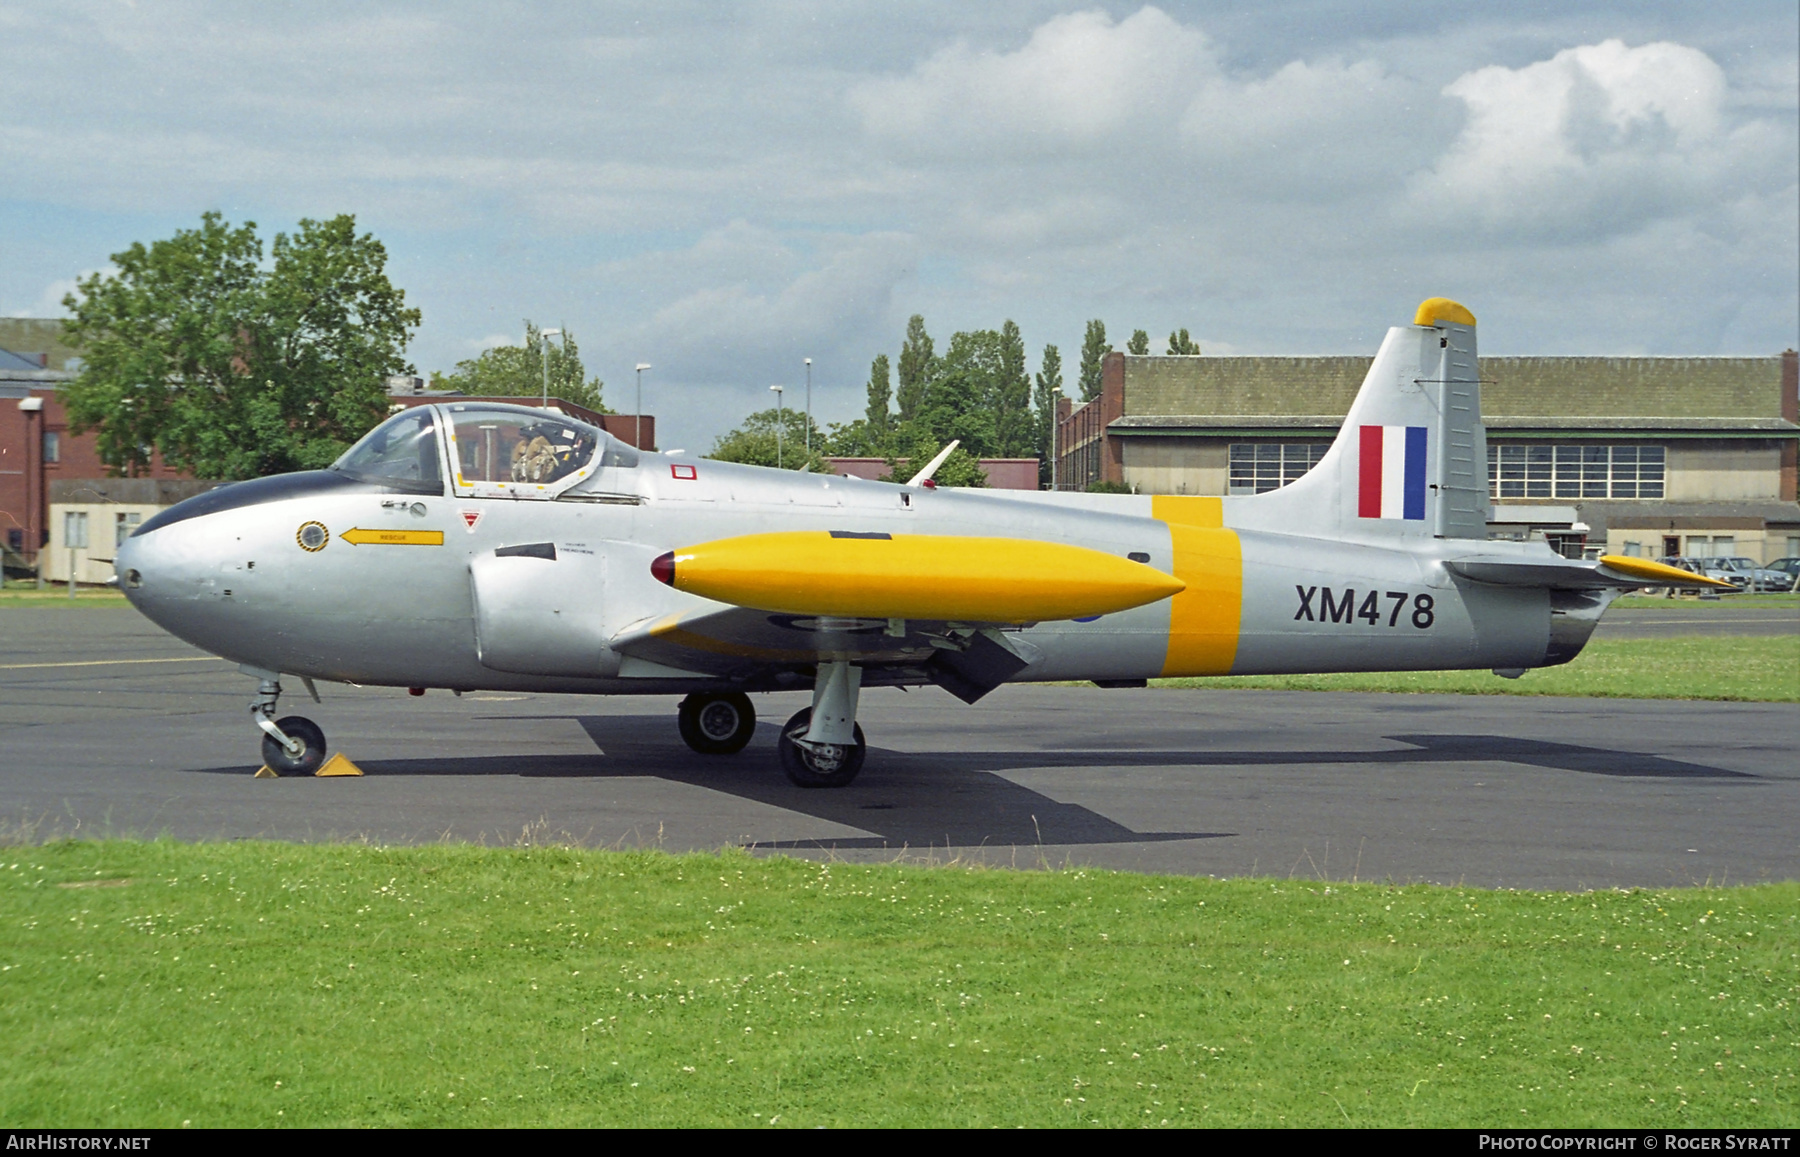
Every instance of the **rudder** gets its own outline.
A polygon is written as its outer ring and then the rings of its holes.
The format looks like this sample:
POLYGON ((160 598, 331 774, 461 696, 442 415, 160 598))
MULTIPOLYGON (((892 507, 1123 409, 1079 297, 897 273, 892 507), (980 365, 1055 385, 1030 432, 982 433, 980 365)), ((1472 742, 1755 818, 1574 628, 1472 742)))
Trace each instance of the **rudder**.
POLYGON ((1290 485, 1248 501, 1251 521, 1299 534, 1320 533, 1360 539, 1431 538, 1486 539, 1489 505, 1474 316, 1465 307, 1441 297, 1421 303, 1413 325, 1390 328, 1334 443, 1317 466, 1290 485))

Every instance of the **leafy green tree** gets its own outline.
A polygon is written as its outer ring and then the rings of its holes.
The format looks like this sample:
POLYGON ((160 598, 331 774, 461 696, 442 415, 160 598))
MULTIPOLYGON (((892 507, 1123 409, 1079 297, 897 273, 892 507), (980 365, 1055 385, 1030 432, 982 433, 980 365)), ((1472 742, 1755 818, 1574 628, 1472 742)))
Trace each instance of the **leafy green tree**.
POLYGON ((1112 351, 1111 345, 1107 343, 1104 323, 1097 318, 1087 323, 1081 355, 1079 385, 1082 402, 1089 401, 1099 396, 1102 388, 1102 360, 1105 354, 1112 351))
POLYGON ((870 377, 867 384, 866 423, 873 435, 878 437, 890 430, 892 418, 890 407, 892 392, 890 381, 890 363, 886 354, 880 354, 872 361, 870 377))
POLYGON ((1197 355, 1202 352, 1198 343, 1190 339, 1189 332, 1185 327, 1169 334, 1167 354, 1172 355, 1197 355))
POLYGON ((1034 443, 1040 462, 1040 485, 1047 485, 1052 479, 1052 457, 1057 401, 1064 395, 1060 355, 1057 345, 1046 344, 1042 355, 1033 393, 1034 443))
POLYGON ((112 255, 116 272, 90 275, 63 302, 72 315, 64 324, 65 340, 83 359, 81 370, 62 392, 74 431, 96 430, 101 460, 115 470, 134 475, 148 466, 153 448, 171 465, 210 479, 236 479, 325 466, 388 414, 387 375, 413 371, 403 352, 421 317, 385 274, 386 250, 371 234, 357 235, 353 215, 300 222, 296 234, 276 234, 268 265, 253 221, 233 229, 218 212, 207 212, 198 228, 112 255))
POLYGON ((807 453, 806 442, 809 429, 804 411, 782 407, 752 413, 738 428, 718 438, 708 457, 717 460, 830 474, 833 470, 824 459, 825 442, 815 425, 811 427, 813 452, 807 453), (779 445, 776 432, 779 427, 781 434, 779 445))
POLYGON ((821 454, 831 457, 870 457, 883 458, 887 456, 893 430, 874 431, 866 418, 859 418, 847 424, 833 423, 823 436, 824 440, 819 446, 821 454))
POLYGON ((954 333, 910 425, 940 445, 954 439, 961 441, 961 448, 978 458, 999 455, 998 413, 993 402, 1000 388, 1005 364, 1002 335, 990 329, 954 333))
POLYGON ((1127 350, 1131 355, 1143 356, 1148 354, 1149 342, 1148 332, 1142 329, 1136 329, 1127 344, 1127 350))
POLYGON ((537 325, 526 318, 526 345, 489 348, 474 359, 461 361, 450 374, 433 376, 433 388, 459 390, 467 394, 509 397, 537 397, 544 392, 546 344, 548 349, 548 394, 601 413, 612 413, 602 402, 603 383, 597 377, 588 379, 573 334, 564 329, 560 343, 546 341, 537 325))
POLYGON ((1011 319, 1006 319, 999 334, 999 373, 993 387, 991 404, 994 410, 997 451, 999 457, 1024 457, 1035 453, 1035 433, 1031 407, 1031 378, 1027 366, 1025 348, 1019 328, 1011 319))
POLYGON ((926 331, 923 316, 915 314, 909 319, 898 365, 898 385, 896 399, 900 420, 904 422, 912 418, 924 396, 928 383, 935 373, 937 364, 932 340, 926 331))

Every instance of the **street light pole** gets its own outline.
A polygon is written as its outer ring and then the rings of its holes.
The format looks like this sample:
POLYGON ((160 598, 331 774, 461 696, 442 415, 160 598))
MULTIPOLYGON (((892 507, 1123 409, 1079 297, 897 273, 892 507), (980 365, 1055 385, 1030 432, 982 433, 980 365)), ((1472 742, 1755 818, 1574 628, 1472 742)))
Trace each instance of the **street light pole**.
POLYGON ((642 420, 642 373, 654 367, 648 363, 637 363, 636 368, 637 391, 636 398, 636 415, 634 419, 634 448, 643 449, 641 424, 642 420))
POLYGON ((811 381, 812 359, 808 356, 804 361, 806 373, 806 407, 805 444, 809 463, 810 461, 811 406, 811 381))
POLYGON ((543 397, 540 408, 548 409, 548 360, 549 344, 548 339, 553 336, 561 336, 563 331, 558 328, 553 328, 540 331, 543 368, 543 397))
POLYGON ((779 384, 770 386, 771 391, 776 392, 778 407, 777 434, 778 468, 783 468, 783 437, 784 413, 782 404, 784 388, 779 384))

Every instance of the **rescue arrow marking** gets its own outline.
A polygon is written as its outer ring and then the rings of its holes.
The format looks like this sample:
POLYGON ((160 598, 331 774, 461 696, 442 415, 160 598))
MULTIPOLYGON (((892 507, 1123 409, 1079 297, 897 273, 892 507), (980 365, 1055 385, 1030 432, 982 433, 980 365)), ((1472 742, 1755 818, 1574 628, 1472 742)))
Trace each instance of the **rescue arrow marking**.
POLYGON ((341 541, 354 545, 371 544, 441 546, 444 541, 443 531, 432 530, 372 529, 354 528, 342 533, 338 536, 341 541))

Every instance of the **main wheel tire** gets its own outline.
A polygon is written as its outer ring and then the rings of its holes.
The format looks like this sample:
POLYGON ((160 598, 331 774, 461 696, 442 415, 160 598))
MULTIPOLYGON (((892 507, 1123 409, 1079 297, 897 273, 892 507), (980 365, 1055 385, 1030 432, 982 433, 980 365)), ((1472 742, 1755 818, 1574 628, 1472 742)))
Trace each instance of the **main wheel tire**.
POLYGON ((835 788, 847 786, 859 773, 866 755, 867 745, 860 725, 854 725, 854 746, 829 745, 822 751, 814 751, 795 743, 796 739, 804 736, 809 727, 811 708, 802 710, 789 719, 782 729, 778 743, 779 756, 784 771, 793 783, 804 788, 835 788))
POLYGON ((262 755, 265 765, 282 777, 313 775, 325 761, 326 745, 324 733, 315 723, 303 717, 289 716, 276 721, 276 726, 286 735, 301 742, 304 747, 298 756, 293 756, 272 736, 265 735, 262 741, 262 755))
POLYGON ((748 744, 755 732, 755 710, 748 696, 739 692, 723 693, 698 693, 689 695, 681 702, 678 712, 678 730, 689 747, 698 753, 712 755, 736 754, 748 744))

